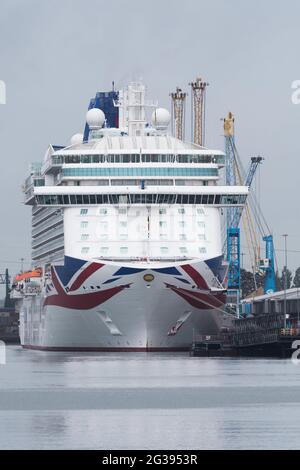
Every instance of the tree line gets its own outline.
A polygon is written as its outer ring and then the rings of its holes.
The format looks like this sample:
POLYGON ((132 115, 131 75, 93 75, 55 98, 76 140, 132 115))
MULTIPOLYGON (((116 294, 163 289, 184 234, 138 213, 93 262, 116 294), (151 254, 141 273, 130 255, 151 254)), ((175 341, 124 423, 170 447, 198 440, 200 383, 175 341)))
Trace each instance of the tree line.
MULTIPOLYGON (((255 273, 255 278, 253 273, 248 271, 244 269, 241 269, 241 283, 242 297, 246 297, 260 288, 263 287, 265 274, 263 273, 255 273)), ((294 273, 290 270, 284 267, 281 273, 276 272, 276 291, 284 290, 285 274, 286 272, 287 280, 287 289, 294 287, 300 287, 300 267, 297 268, 294 273)))

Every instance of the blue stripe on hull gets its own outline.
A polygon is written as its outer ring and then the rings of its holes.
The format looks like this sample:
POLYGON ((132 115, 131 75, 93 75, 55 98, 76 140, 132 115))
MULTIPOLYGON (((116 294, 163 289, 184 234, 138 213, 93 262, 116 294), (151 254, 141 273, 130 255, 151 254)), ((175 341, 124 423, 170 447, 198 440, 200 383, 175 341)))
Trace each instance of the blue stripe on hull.
POLYGON ((67 256, 65 256, 65 261, 63 266, 55 266, 56 271, 60 279, 64 286, 68 284, 70 280, 73 276, 87 261, 67 256))

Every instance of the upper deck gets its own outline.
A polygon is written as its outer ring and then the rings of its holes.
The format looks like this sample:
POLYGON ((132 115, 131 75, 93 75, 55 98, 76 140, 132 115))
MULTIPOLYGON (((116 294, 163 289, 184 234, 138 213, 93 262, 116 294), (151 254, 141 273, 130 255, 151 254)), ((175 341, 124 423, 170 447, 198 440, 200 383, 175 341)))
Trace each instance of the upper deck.
MULTIPOLYGON (((42 164, 34 168, 24 184, 25 203, 31 205, 41 205, 52 204, 61 205, 85 202, 96 205, 101 200, 100 195, 114 195, 118 198, 128 194, 135 194, 141 190, 151 194, 179 194, 178 202, 184 200, 183 194, 204 195, 193 199, 195 204, 209 203, 213 205, 244 204, 248 188, 236 187, 233 194, 240 197, 232 199, 232 187, 223 187, 221 191, 209 191, 210 198, 206 198, 205 186, 216 187, 220 176, 220 170, 225 166, 225 156, 222 151, 210 149, 177 139, 168 133, 170 116, 167 110, 158 107, 152 114, 151 123, 147 122, 146 113, 145 88, 139 84, 135 84, 120 94, 120 101, 114 105, 120 108, 120 128, 105 128, 105 116, 100 109, 92 108, 87 114, 87 124, 89 128, 88 138, 85 142, 79 135, 74 136, 70 145, 63 147, 49 146, 42 164), (73 195, 79 195, 75 200, 73 195), (83 195, 89 194, 88 199, 83 195)), ((142 198, 132 197, 132 203, 138 202, 142 198)), ((153 200, 148 197, 145 201, 153 200)))

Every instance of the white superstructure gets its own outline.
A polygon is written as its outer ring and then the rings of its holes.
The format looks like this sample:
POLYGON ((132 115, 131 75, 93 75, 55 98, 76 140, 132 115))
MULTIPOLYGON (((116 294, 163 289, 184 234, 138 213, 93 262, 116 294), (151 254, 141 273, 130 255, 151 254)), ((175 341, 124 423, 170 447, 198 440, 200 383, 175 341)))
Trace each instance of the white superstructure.
POLYGON ((33 164, 31 173, 25 184, 25 203, 32 206, 32 259, 34 265, 42 268, 40 292, 30 293, 25 285, 16 287, 22 301, 21 318, 21 341, 24 346, 49 349, 171 349, 187 348, 191 342, 193 332, 210 334, 217 331, 224 319, 223 311, 226 270, 222 259, 221 212, 223 207, 244 205, 248 191, 247 187, 218 186, 219 172, 224 165, 224 152, 211 150, 178 140, 168 133, 170 113, 145 99, 145 87, 139 83, 134 83, 120 93, 114 105, 119 108, 119 128, 106 128, 106 117, 101 109, 91 108, 86 115, 89 128, 88 140, 84 142, 81 134, 74 135, 68 147, 50 146, 41 165, 33 164), (152 124, 146 123, 150 111, 152 124))

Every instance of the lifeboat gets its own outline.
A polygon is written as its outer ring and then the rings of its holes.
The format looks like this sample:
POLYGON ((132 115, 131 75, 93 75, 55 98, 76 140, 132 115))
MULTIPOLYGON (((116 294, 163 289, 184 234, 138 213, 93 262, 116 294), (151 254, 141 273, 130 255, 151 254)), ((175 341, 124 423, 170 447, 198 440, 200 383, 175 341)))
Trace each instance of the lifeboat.
POLYGON ((36 278, 40 278, 42 275, 42 268, 36 268, 35 270, 23 272, 15 276, 15 282, 26 281, 27 279, 36 278))

